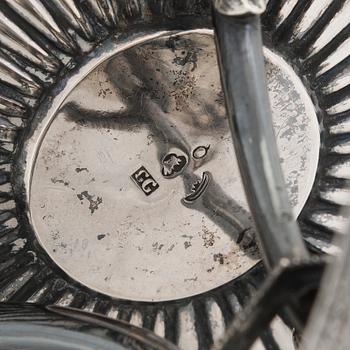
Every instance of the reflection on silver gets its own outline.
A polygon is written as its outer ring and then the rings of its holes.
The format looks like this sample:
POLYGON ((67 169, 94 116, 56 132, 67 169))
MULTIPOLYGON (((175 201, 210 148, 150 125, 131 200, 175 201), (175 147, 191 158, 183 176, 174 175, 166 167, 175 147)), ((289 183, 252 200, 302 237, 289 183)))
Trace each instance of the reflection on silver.
MULTIPOLYGON (((0 33, 1 40, 0 79, 1 142, 0 153, 0 210, 1 234, 3 242, 0 295, 4 301, 33 301, 46 304, 57 303, 67 290, 74 294, 72 305, 127 320, 136 309, 141 312, 146 327, 154 328, 157 333, 183 345, 183 349, 209 349, 211 335, 206 320, 211 309, 209 295, 217 301, 222 314, 213 317, 213 325, 220 327, 222 317, 226 320, 238 314, 240 295, 249 300, 246 285, 256 284, 261 271, 259 267, 252 269, 238 280, 223 285, 208 294, 195 294, 203 280, 211 281, 201 291, 227 280, 222 274, 227 258, 225 254, 217 256, 218 268, 200 275, 187 290, 193 298, 159 303, 142 303, 111 299, 83 287, 73 279, 67 277, 56 264, 70 259, 69 253, 53 260, 40 248, 24 215, 26 207, 32 208, 27 192, 40 142, 61 105, 76 85, 86 77, 89 81, 81 91, 81 106, 94 111, 107 111, 111 106, 109 96, 97 98, 93 93, 91 72, 101 63, 129 48, 171 33, 175 37, 178 29, 205 28, 210 20, 210 2, 195 0, 173 1, 117 0, 53 0, 4 0, 0 10, 2 15, 0 33), (1 12, 8 4, 12 8, 11 18, 1 12), (13 32, 21 33, 18 41, 13 39, 13 32), (30 35, 30 40, 23 40, 23 33, 30 35), (153 26, 161 18, 161 27, 153 26), (214 273, 220 276, 213 282, 214 273)), ((280 57, 293 60, 293 67, 313 97, 322 130, 322 147, 317 176, 313 184, 313 191, 299 218, 308 241, 315 249, 335 253, 335 245, 327 245, 334 230, 340 230, 345 219, 336 211, 345 204, 349 188, 347 179, 350 179, 349 136, 349 61, 350 42, 347 28, 350 10, 350 1, 275 1, 270 0, 263 16, 265 38, 272 39, 268 44, 275 54, 266 51, 267 62, 275 62, 285 73, 291 67, 280 57)), ((295 105, 300 95, 305 106, 309 106, 301 83, 292 70, 284 81, 277 85, 269 78, 270 96, 274 95, 274 119, 284 121, 298 110, 295 105)), ((88 231, 108 222, 113 228, 113 217, 119 216, 118 210, 107 211, 99 217, 103 204, 91 215, 89 201, 83 195, 83 203, 70 207, 70 215, 57 218, 68 226, 70 221, 76 238, 83 233, 78 224, 91 216, 88 231), (78 206, 85 208, 78 216, 78 206)), ((246 239, 253 230, 244 231, 244 213, 238 212, 241 224, 235 221, 231 211, 232 203, 211 191, 210 206, 246 239)), ((285 171, 288 184, 290 197, 293 204, 301 196, 299 203, 295 208, 295 214, 299 213, 309 188, 305 183, 314 180, 314 174, 305 172, 296 181, 291 171, 285 171)), ((173 266, 161 277, 171 280, 174 266, 178 264, 180 270, 188 257, 179 249, 170 261, 159 256, 158 265, 165 270, 168 264, 173 266)), ((305 115, 316 119, 313 108, 306 108, 285 130, 277 131, 280 149, 288 149, 284 131, 290 129, 292 125, 305 125, 302 121, 305 115)), ((217 154, 216 143, 205 158, 192 163, 194 167, 199 167, 196 178, 189 181, 189 188, 183 189, 183 197, 217 154)), ((57 181, 48 192, 47 198, 57 201, 57 212, 67 186, 57 181)), ((185 59, 180 54, 175 62, 187 64, 178 67, 189 73, 204 64, 196 62, 190 51, 185 59)), ((147 198, 128 176, 144 163, 138 162, 126 175, 136 194, 150 201, 161 189, 147 198)), ((74 137, 84 139, 88 145, 97 134, 97 145, 104 135, 101 127, 88 137, 75 133, 74 137)), ((73 164, 71 178, 87 175, 86 167, 73 164)), ((311 169, 318 156, 307 148, 303 152, 311 155, 303 160, 311 169)), ((283 156, 285 167, 298 170, 300 165, 291 158, 283 156)), ((146 167, 157 180, 163 179, 160 162, 155 169, 146 167)), ((106 251, 95 247, 96 255, 106 255, 105 266, 112 262, 106 251)), ((199 245, 198 255, 205 253, 205 258, 212 258, 210 249, 199 245)), ((289 143, 301 146, 307 144, 307 139, 292 138, 289 143)), ((101 196, 85 186, 78 194, 87 190, 95 202, 101 196)), ((130 249, 130 258, 138 259, 140 265, 149 263, 130 249)), ((167 180, 171 194, 172 187, 185 173, 167 180)), ((100 232, 96 240, 107 248, 105 233, 100 232)), ((256 348, 268 348, 273 340, 264 339, 256 348)), ((230 190, 230 197, 236 199, 240 194, 239 186, 230 190)), ((226 161, 221 158, 218 169, 229 172, 226 161)), ((79 265, 93 266, 91 260, 77 259, 79 265)), ((304 131, 315 144, 317 139, 309 128, 304 131)), ((189 155, 202 141, 192 140, 189 155)), ((268 75, 281 74, 268 64, 268 75)), ((144 286, 154 282, 139 274, 144 286)), ((187 248, 188 254, 196 255, 197 246, 187 248)), ((278 342, 282 348, 287 346, 288 339, 278 342)), ((202 204, 203 195, 192 207, 202 204)), ((121 284, 135 283, 123 278, 121 284)), ((45 250, 53 257, 46 242, 45 250)), ((67 265, 64 270, 74 276, 67 265)), ((192 208, 192 213, 198 216, 197 209, 192 208)), ((196 232, 196 225, 187 232, 196 232)), ((209 31, 197 29, 197 34, 209 31)), ((120 252, 117 248, 115 254, 117 260, 120 252)), ((216 173, 209 169, 217 182, 216 173)), ((96 70, 96 76, 105 73, 96 70)), ((67 138, 60 142, 73 142, 67 138)), ((79 200, 76 195, 71 203, 79 200)), ((212 241, 206 240, 208 248, 212 241)), ((280 130, 278 122, 275 127, 280 130)))
MULTIPOLYGON (((105 57, 112 57, 94 66, 81 68, 89 73, 76 87, 67 86, 53 102, 56 106, 36 129, 32 141, 38 150, 35 162, 31 163, 33 152, 29 153, 27 174, 32 174, 29 200, 31 221, 40 243, 56 263, 70 276, 93 289, 118 298, 153 301, 175 299, 200 293, 224 284, 251 268, 259 259, 253 239, 253 229, 238 171, 226 116, 216 60, 216 52, 211 31, 203 31, 165 35, 144 43, 138 38, 134 46, 114 56, 108 51, 105 57), (142 166, 159 186, 148 196, 135 186, 129 176, 142 166), (198 146, 209 146, 211 151, 198 160, 194 158, 203 154, 198 146), (80 200, 81 193, 87 194, 80 200)), ((289 189, 290 200, 296 215, 300 212, 312 186, 317 163, 319 140, 317 120, 311 101, 299 79, 285 61, 270 51, 265 50, 269 89, 282 165, 289 189)))

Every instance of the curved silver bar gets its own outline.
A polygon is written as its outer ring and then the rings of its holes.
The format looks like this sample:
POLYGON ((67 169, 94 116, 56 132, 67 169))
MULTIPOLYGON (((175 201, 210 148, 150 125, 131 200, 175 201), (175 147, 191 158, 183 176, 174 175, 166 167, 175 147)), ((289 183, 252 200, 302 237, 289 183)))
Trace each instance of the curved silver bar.
POLYGON ((220 71, 232 136, 248 201, 256 226, 259 241, 265 263, 269 268, 279 265, 282 259, 307 259, 308 254, 297 224, 294 219, 289 203, 280 163, 272 122, 267 90, 263 55, 262 50, 262 41, 259 16, 253 15, 244 17, 226 16, 214 10, 214 24, 216 31, 216 41, 219 57, 220 71))

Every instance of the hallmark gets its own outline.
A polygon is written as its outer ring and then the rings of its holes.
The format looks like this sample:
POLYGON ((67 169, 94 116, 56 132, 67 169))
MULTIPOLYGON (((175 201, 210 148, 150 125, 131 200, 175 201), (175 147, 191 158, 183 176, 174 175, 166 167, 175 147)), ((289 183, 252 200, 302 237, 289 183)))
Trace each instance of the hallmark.
POLYGON ((142 190, 144 194, 148 196, 154 192, 159 188, 159 185, 149 172, 147 170, 143 165, 139 169, 134 172, 131 176, 132 179, 141 190, 142 190))

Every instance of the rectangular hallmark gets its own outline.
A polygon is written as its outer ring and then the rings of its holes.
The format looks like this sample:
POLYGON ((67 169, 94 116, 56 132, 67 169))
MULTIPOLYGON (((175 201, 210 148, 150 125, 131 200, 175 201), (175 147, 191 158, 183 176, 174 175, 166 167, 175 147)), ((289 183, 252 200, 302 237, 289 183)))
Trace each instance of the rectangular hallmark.
POLYGON ((154 192, 159 188, 159 185, 152 176, 147 170, 144 166, 142 166, 137 170, 130 176, 132 179, 136 184, 143 192, 146 196, 148 196, 154 192))

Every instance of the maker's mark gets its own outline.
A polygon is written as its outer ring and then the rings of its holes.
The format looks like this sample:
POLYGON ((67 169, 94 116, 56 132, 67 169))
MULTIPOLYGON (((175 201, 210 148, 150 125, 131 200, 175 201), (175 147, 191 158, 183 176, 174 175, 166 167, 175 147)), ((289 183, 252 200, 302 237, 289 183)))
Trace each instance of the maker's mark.
POLYGON ((132 179, 136 184, 143 192, 146 196, 148 196, 154 192, 159 188, 159 185, 149 172, 147 170, 143 165, 139 169, 134 172, 131 176, 132 179))

